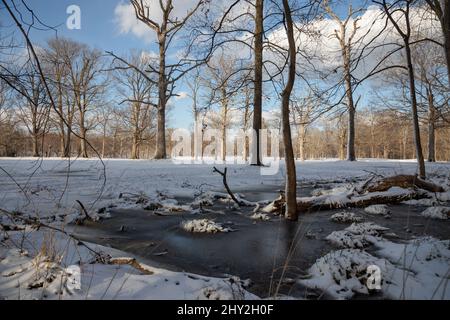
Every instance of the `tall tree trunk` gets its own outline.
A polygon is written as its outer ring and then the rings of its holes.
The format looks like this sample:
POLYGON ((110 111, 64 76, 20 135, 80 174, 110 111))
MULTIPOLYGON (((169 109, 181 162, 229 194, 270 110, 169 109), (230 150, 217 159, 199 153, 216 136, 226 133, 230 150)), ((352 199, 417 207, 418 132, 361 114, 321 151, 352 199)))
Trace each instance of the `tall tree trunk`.
POLYGON ((59 120, 60 140, 60 157, 64 157, 65 155, 65 126, 63 117, 64 117, 63 109, 62 90, 61 85, 59 77, 57 81, 58 85, 58 106, 59 120))
POLYGON ((356 161, 355 146, 355 114, 356 112, 353 97, 353 89, 351 81, 350 58, 350 44, 346 45, 344 44, 343 50, 344 68, 344 73, 346 93, 347 100, 348 114, 348 132, 347 136, 348 140, 347 145, 347 161, 356 161))
POLYGON ((135 128, 135 130, 133 134, 132 144, 131 157, 133 160, 139 159, 138 145, 140 140, 139 137, 139 135, 138 128, 135 128))
POLYGON ((105 123, 103 128, 102 141, 102 146, 101 157, 104 158, 105 156, 106 140, 106 123, 105 123))
POLYGON ((34 157, 38 157, 40 156, 39 149, 39 136, 38 132, 34 131, 32 138, 33 158, 34 157))
POLYGON ((282 104, 281 108, 282 116, 282 127, 284 151, 285 155, 286 173, 286 187, 285 191, 286 205, 286 218, 294 221, 298 220, 296 190, 297 186, 296 175, 296 169, 292 141, 290 123, 290 112, 289 108, 290 104, 290 98, 295 81, 296 73, 296 45, 294 36, 293 23, 291 14, 291 10, 289 5, 288 0, 283 0, 283 4, 286 23, 286 30, 289 46, 289 75, 287 83, 282 95, 282 104))
POLYGON ((254 165, 261 166, 261 156, 260 135, 260 131, 262 128, 262 92, 263 70, 263 34, 264 30, 263 23, 264 0, 256 0, 255 5, 255 20, 254 43, 254 101, 253 124, 254 135, 256 135, 252 140, 251 164, 254 165))
POLYGON ((305 161, 306 160, 305 153, 306 135, 306 128, 304 124, 300 124, 299 129, 298 143, 299 151, 299 158, 301 161, 305 161))
POLYGON ((197 161, 201 156, 201 149, 202 141, 200 141, 201 137, 201 129, 199 121, 199 115, 197 110, 195 107, 194 112, 194 145, 193 152, 194 160, 197 161))
POLYGON ((165 131, 166 119, 167 89, 167 82, 165 70, 166 66, 166 39, 165 35, 160 33, 158 36, 159 46, 159 69, 158 90, 159 100, 158 104, 157 119, 157 137, 155 159, 163 159, 167 158, 166 149, 166 138, 165 131))
POLYGON ((409 42, 409 39, 405 39, 405 47, 407 62, 407 66, 408 70, 411 102, 413 121, 414 137, 415 141, 416 155, 418 163, 419 171, 419 175, 422 179, 426 177, 426 173, 424 159, 421 142, 420 132, 420 128, 418 115, 416 94, 415 83, 414 71, 412 63, 411 50, 409 42))
POLYGON ((435 136, 435 121, 436 119, 434 103, 434 97, 432 92, 431 89, 427 89, 428 101, 428 108, 429 106, 428 115, 428 162, 436 162, 435 141, 436 141, 435 136))
POLYGON ((87 148, 86 143, 86 134, 85 121, 85 117, 84 112, 81 112, 80 117, 80 121, 79 125, 80 127, 80 156, 83 158, 88 158, 87 148))
POLYGON ((64 153, 64 157, 66 158, 70 158, 71 154, 71 126, 67 126, 67 131, 65 143, 64 153))
POLYGON ((249 123, 250 101, 250 97, 247 90, 245 102, 244 117, 243 129, 244 133, 244 137, 243 156, 245 162, 249 161, 248 160, 249 148, 249 143, 247 135, 247 131, 248 129, 249 123))
POLYGON ((227 94, 225 88, 225 83, 222 88, 222 112, 221 141, 221 155, 222 161, 226 162, 227 150, 227 132, 226 134, 228 119, 228 101, 227 94))

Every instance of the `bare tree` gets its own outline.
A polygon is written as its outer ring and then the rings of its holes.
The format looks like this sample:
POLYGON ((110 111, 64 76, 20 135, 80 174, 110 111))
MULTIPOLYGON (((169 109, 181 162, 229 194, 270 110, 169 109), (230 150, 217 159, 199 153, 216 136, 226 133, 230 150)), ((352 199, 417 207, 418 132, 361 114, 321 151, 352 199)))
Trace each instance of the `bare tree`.
POLYGON ((211 104, 217 104, 221 107, 217 113, 210 112, 210 121, 212 122, 213 126, 219 129, 221 133, 221 142, 220 146, 221 158, 224 162, 226 160, 227 150, 227 130, 230 126, 232 122, 232 100, 238 92, 236 88, 242 80, 239 78, 235 78, 239 75, 240 69, 234 56, 222 54, 208 63, 208 72, 202 82, 210 89, 211 104))
POLYGON ((73 73, 72 68, 81 49, 81 44, 72 41, 64 38, 56 38, 48 40, 47 47, 43 60, 46 70, 46 74, 49 80, 49 86, 55 98, 57 112, 54 112, 58 126, 60 137, 60 155, 67 158, 71 156, 73 128, 76 110, 76 101, 73 92, 72 78, 73 73))
POLYGON ((340 46, 342 59, 343 77, 345 85, 345 89, 348 113, 347 156, 348 161, 356 161, 355 144, 355 124, 356 104, 353 95, 353 79, 352 70, 354 69, 353 64, 354 47, 362 40, 362 37, 356 40, 355 37, 359 28, 358 24, 361 18, 358 14, 361 13, 361 9, 354 9, 350 4, 349 6, 346 18, 343 20, 333 11, 328 1, 324 1, 324 7, 326 12, 334 21, 339 26, 339 30, 335 30, 334 36, 338 41, 340 46))
POLYGON ((172 0, 163 0, 159 1, 159 9, 161 13, 162 19, 159 23, 152 19, 149 3, 143 0, 130 0, 135 10, 137 19, 146 24, 149 28, 155 32, 159 49, 159 59, 157 68, 150 67, 150 70, 158 74, 158 117, 157 121, 158 125, 156 151, 154 159, 162 159, 167 157, 166 144, 166 108, 167 102, 173 94, 174 85, 187 71, 182 69, 190 63, 181 60, 173 64, 167 64, 167 56, 170 45, 175 36, 198 10, 205 1, 199 0, 193 8, 187 12, 183 18, 173 17, 173 12, 174 6, 172 0))
POLYGON ((444 46, 448 75, 448 80, 450 84, 450 0, 426 0, 427 3, 439 19, 441 26, 443 34, 444 40, 444 46))
POLYGON ((283 0, 283 5, 285 21, 285 26, 289 47, 289 64, 288 79, 285 87, 282 93, 281 111, 282 115, 282 130, 286 169, 286 188, 285 192, 286 206, 286 218, 290 220, 296 220, 298 219, 296 194, 297 182, 295 161, 291 134, 290 121, 290 97, 295 83, 296 73, 296 65, 297 47, 295 42, 293 22, 290 5, 288 0, 283 0))
POLYGON ((254 22, 255 20, 254 43, 254 79, 253 83, 254 87, 253 106, 253 129, 256 136, 253 140, 252 145, 252 150, 253 148, 251 163, 259 166, 263 163, 261 162, 260 139, 260 131, 262 128, 262 105, 263 73, 263 45, 264 23, 264 0, 256 0, 255 5, 254 22))
MULTIPOLYGON (((151 124, 152 109, 158 106, 153 102, 156 86, 140 73, 135 71, 134 69, 117 67, 114 71, 114 78, 118 84, 117 89, 122 98, 120 105, 125 104, 129 105, 129 112, 123 114, 124 119, 131 128, 132 136, 131 159, 140 159, 140 147, 143 142, 143 136, 145 131, 151 124)), ((148 65, 152 63, 147 55, 134 52, 128 59, 133 65, 142 70, 148 65)))
POLYGON ((419 170, 419 174, 421 178, 425 178, 426 172, 422 148, 419 123, 417 99, 415 81, 415 77, 411 51, 411 30, 410 9, 415 1, 401 0, 396 1, 392 4, 388 4, 386 0, 381 1, 383 2, 373 1, 382 7, 388 19, 392 24, 403 41, 406 59, 406 69, 408 72, 410 97, 411 101, 411 106, 416 154, 419 170), (398 20, 398 16, 394 17, 395 14, 400 14, 405 24, 404 30, 398 20))
POLYGON ((48 129, 49 109, 44 88, 39 75, 35 73, 32 68, 27 68, 25 73, 18 86, 20 86, 22 92, 27 92, 27 99, 24 99, 24 95, 18 95, 18 105, 20 112, 19 116, 32 138, 32 153, 33 157, 37 157, 41 156, 40 147, 40 141, 48 129))

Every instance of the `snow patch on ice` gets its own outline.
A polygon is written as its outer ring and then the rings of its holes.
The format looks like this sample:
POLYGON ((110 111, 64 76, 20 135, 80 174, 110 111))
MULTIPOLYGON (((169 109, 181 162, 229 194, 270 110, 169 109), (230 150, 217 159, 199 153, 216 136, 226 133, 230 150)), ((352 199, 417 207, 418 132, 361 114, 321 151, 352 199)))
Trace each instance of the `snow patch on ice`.
POLYGON ((390 213, 390 212, 387 205, 372 205, 370 206, 365 208, 364 211, 367 213, 375 215, 386 215, 390 213))
POLYGON ((255 213, 249 217, 254 220, 256 220, 269 221, 270 219, 269 215, 268 215, 264 213, 255 213))
POLYGON ((186 221, 181 223, 181 226, 185 231, 193 233, 209 233, 228 232, 232 231, 231 229, 224 227, 220 224, 215 222, 215 221, 207 219, 194 219, 196 220, 192 220, 186 221))
POLYGON ((375 224, 370 222, 366 223, 353 224, 349 227, 344 230, 335 231, 326 237, 326 239, 335 245, 341 248, 362 248, 366 247, 377 240, 374 238, 380 236, 384 232, 388 230, 388 229, 375 224))
POLYGON ((447 285, 450 260, 450 240, 443 241, 430 237, 424 237, 404 243, 395 243, 382 239, 374 238, 374 244, 378 249, 375 256, 358 249, 345 249, 331 252, 317 260, 309 270, 310 279, 299 280, 300 283, 310 288, 322 290, 335 299, 348 299, 353 297, 356 293, 369 294, 370 292, 367 286, 367 268, 372 265, 378 267, 381 273, 381 292, 384 297, 390 299, 450 299, 450 291, 447 285))
POLYGON ((422 216, 427 217, 433 219, 439 219, 444 220, 448 219, 448 218, 450 214, 450 207, 445 207, 440 206, 436 207, 432 207, 428 208, 421 213, 422 216))
POLYGON ((349 223, 360 222, 364 219, 363 218, 357 215, 352 212, 343 211, 335 214, 331 216, 330 220, 337 223, 349 223))

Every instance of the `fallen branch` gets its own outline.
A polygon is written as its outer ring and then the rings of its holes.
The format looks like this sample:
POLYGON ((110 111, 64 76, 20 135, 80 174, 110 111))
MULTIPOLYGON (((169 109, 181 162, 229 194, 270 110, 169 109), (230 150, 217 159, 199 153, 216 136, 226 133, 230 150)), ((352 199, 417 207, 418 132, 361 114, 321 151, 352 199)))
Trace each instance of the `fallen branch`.
POLYGON ((155 273, 149 269, 151 268, 147 266, 138 262, 136 259, 132 258, 111 258, 108 262, 109 264, 114 265, 128 265, 134 268, 142 273, 146 275, 151 275, 155 273))
POLYGON ((80 206, 80 207, 84 214, 86 218, 87 219, 91 221, 93 221, 93 220, 87 212, 87 211, 81 201, 77 200, 76 201, 80 206))
POLYGON ((243 206, 244 204, 244 203, 238 200, 232 192, 228 185, 227 180, 227 168, 225 168, 223 172, 222 172, 215 167, 214 168, 214 172, 219 173, 223 178, 223 183, 227 192, 235 203, 239 206, 243 206))
POLYGON ((398 176, 388 177, 371 183, 364 187, 362 191, 371 192, 379 192, 386 191, 393 187, 408 188, 417 188, 432 192, 444 192, 445 190, 440 186, 427 181, 421 179, 417 176, 411 175, 396 175, 398 176))
MULTIPOLYGON (((299 212, 305 213, 306 212, 330 210, 348 208, 358 208, 378 204, 398 204, 404 201, 430 198, 430 195, 424 192, 406 190, 402 193, 378 192, 370 194, 349 196, 341 199, 333 199, 327 195, 323 196, 307 198, 297 198, 297 208, 299 212)), ((268 213, 283 214, 284 206, 284 200, 283 196, 281 196, 266 207, 261 211, 268 213)))
POLYGON ((350 197, 348 201, 340 202, 327 202, 326 197, 321 201, 317 201, 317 199, 313 199, 309 201, 298 199, 297 204, 298 210, 301 212, 315 211, 330 210, 346 208, 360 208, 378 204, 398 204, 405 201, 429 198, 429 195, 422 192, 406 192, 402 194, 397 194, 393 195, 386 192, 377 192, 379 193, 350 197))

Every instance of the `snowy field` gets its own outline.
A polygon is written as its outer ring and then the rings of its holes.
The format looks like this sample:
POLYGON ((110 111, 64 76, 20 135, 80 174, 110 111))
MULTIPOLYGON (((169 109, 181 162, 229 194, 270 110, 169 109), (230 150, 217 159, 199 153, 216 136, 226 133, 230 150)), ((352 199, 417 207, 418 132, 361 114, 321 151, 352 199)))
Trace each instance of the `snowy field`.
MULTIPOLYGON (((222 190, 223 186, 221 177, 213 172, 213 165, 176 165, 172 161, 126 160, 104 160, 103 163, 97 160, 72 160, 50 159, 40 160, 25 158, 2 158, 0 162, 0 198, 1 208, 13 211, 17 211, 44 216, 59 214, 68 215, 79 211, 78 200, 91 210, 123 203, 118 197, 122 194, 143 194, 152 197, 159 193, 172 197, 193 197, 200 192, 211 190, 222 190)), ((350 181, 354 179, 363 179, 374 173, 383 175, 412 174, 416 172, 416 163, 412 161, 396 161, 362 160, 354 163, 342 161, 310 161, 297 163, 297 175, 299 182, 318 182, 350 181)), ((228 182, 232 188, 246 188, 264 185, 283 185, 284 177, 284 167, 281 163, 278 175, 262 176, 258 168, 245 165, 228 165, 228 182)), ((426 164, 430 175, 447 175, 450 170, 450 163, 426 164)))
MULTIPOLYGON (((258 298, 245 289, 245 282, 233 277, 221 279, 168 271, 141 264, 136 267, 131 259, 117 259, 124 256, 133 258, 130 254, 91 243, 80 244, 68 235, 22 226, 18 229, 0 233, 0 298, 13 299, 253 299, 258 298), (71 277, 66 268, 74 264, 81 266, 82 283, 90 283, 87 289, 73 291, 67 284, 71 277)), ((18 213, 29 218, 38 216, 48 225, 62 228, 81 214, 79 200, 92 216, 108 218, 108 208, 143 208, 139 199, 154 199, 173 212, 192 209, 179 203, 175 198, 197 199, 209 191, 223 191, 222 177, 213 172, 213 165, 176 165, 170 161, 90 160, 76 160, 16 158, 2 158, 0 162, 0 209, 18 213)), ((331 233, 325 240, 337 248, 315 262, 308 271, 311 275, 298 283, 313 289, 318 289, 337 299, 351 299, 355 293, 368 293, 361 280, 370 265, 379 265, 383 274, 389 274, 388 285, 383 287, 384 297, 395 299, 450 299, 449 276, 450 255, 448 239, 425 237, 405 242, 394 242, 385 238, 386 228, 363 222, 352 214, 329 217, 336 223, 348 223, 348 228, 331 233), (364 250, 370 245, 377 251, 369 253, 364 250), (405 286, 405 277, 410 280, 405 286)), ((297 163, 297 178, 300 183, 327 183, 335 188, 330 193, 346 191, 349 183, 360 183, 372 175, 415 174, 417 164, 413 161, 360 160, 354 163, 342 161, 309 161, 297 163)), ((228 165, 228 183, 232 189, 242 190, 265 186, 282 186, 285 172, 282 164, 277 175, 263 177, 258 168, 245 165, 228 165)), ((433 223, 447 223, 448 212, 450 163, 426 164, 430 180, 445 187, 439 208, 429 199, 418 203, 429 207, 422 217, 433 219, 433 223)), ((220 226, 201 219, 197 225, 194 220, 182 227, 191 232, 210 231, 213 225, 214 232, 223 231, 220 226)), ((367 214, 389 216, 388 208, 375 207, 366 209, 367 214)), ((252 217, 264 223, 271 216, 256 212, 252 217)), ((8 225, 8 216, 0 215, 2 225, 8 225)), ((266 200, 271 201, 277 198, 276 194, 266 200)))

